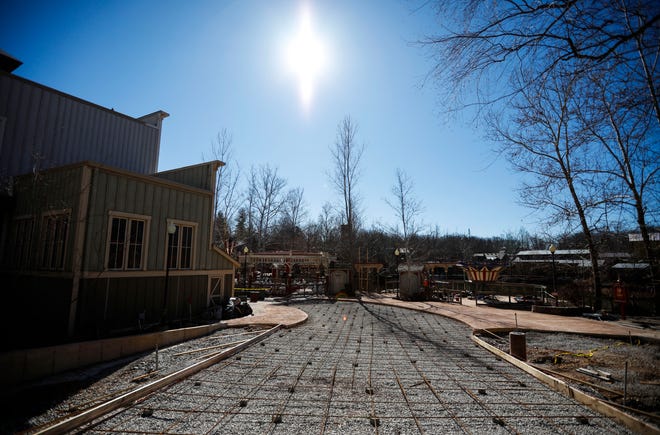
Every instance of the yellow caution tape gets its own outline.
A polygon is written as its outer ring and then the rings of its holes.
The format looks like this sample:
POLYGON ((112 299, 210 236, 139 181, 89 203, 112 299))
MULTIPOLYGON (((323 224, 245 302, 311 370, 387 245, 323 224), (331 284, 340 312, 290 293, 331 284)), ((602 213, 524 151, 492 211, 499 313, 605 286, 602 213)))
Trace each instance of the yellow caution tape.
MULTIPOLYGON (((572 352, 565 352, 559 353, 555 355, 553 360, 556 365, 558 356, 568 355, 579 357, 591 358, 595 352, 603 350, 607 350, 610 346, 608 345, 603 347, 599 348, 592 349, 586 352, 580 352, 576 353, 572 352)), ((628 345, 628 343, 623 342, 619 341, 612 346, 617 346, 628 345)), ((637 345, 641 344, 639 338, 637 341, 637 345)))

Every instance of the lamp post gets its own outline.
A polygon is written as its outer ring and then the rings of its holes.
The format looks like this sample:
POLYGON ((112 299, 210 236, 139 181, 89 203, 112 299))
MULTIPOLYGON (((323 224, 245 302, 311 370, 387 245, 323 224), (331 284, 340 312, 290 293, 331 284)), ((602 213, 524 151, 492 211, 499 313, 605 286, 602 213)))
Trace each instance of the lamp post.
POLYGON ((249 251, 248 247, 246 245, 243 249, 244 259, 244 265, 243 270, 244 268, 244 283, 243 287, 246 288, 247 288, 247 283, 246 285, 247 279, 247 255, 249 251))
POLYGON ((177 229, 176 225, 170 221, 167 226, 167 240, 166 263, 166 268, 165 281, 163 303, 163 317, 165 317, 167 312, 168 286, 169 288, 169 274, 171 258, 172 242, 172 238, 175 233, 177 229))
POLYGON ((399 268, 400 252, 398 248, 396 248, 394 252, 395 258, 396 258, 397 274, 397 299, 399 299, 399 291, 400 281, 399 268))
POLYGON ((551 254, 552 262, 552 283, 553 293, 555 293, 555 306, 558 306, 558 302, 559 298, 557 293, 556 290, 556 283, 555 278, 556 274, 555 265, 555 257, 556 247, 553 243, 548 248, 551 254))

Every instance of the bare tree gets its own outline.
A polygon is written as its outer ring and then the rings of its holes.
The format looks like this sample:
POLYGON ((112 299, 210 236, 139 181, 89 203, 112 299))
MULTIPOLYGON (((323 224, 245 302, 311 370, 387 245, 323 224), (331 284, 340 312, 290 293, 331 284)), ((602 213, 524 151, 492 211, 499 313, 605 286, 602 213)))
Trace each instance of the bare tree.
POLYGON ((580 100, 575 95, 576 76, 568 73, 562 73, 547 77, 543 86, 523 88, 512 108, 515 112, 515 119, 492 119, 491 124, 498 140, 502 142, 502 149, 517 170, 528 175, 521 191, 522 203, 530 207, 549 212, 549 224, 578 225, 590 252, 593 284, 595 296, 594 309, 601 309, 601 284, 598 257, 598 246, 593 234, 601 218, 603 207, 611 201, 610 193, 593 170, 592 159, 591 137, 579 120, 577 104, 580 100))
POLYGON ((252 234, 252 228, 250 227, 250 223, 248 209, 243 207, 238 210, 236 219, 236 223, 234 231, 235 240, 237 245, 242 244, 248 243, 252 234))
POLYGON ((406 258, 408 262, 411 260, 412 250, 411 241, 413 237, 417 236, 421 228, 417 220, 423 211, 422 202, 414 194, 414 184, 411 178, 401 169, 397 167, 395 182, 391 189, 392 199, 385 199, 386 203, 391 207, 399 221, 399 222, 390 228, 390 232, 400 238, 407 253, 406 258))
POLYGON ((660 152, 657 148, 657 139, 660 129, 658 125, 649 114, 653 109, 648 105, 638 106, 635 97, 629 95, 625 88, 621 88, 618 81, 607 75, 589 77, 582 103, 578 105, 580 120, 588 130, 600 150, 599 157, 600 165, 593 170, 600 171, 605 177, 611 190, 620 187, 620 193, 615 196, 615 206, 622 205, 633 210, 633 214, 642 236, 646 259, 652 259, 653 255, 647 221, 647 214, 657 221, 660 208, 657 197, 651 196, 658 188, 658 175, 660 171, 660 152))
POLYGON ((578 61, 585 72, 597 68, 610 71, 625 81, 634 95, 654 108, 656 117, 660 123, 660 105, 658 101, 657 55, 660 48, 660 4, 652 0, 597 0, 585 2, 572 0, 541 0, 532 2, 515 0, 493 1, 471 0, 460 0, 449 2, 436 2, 438 13, 448 25, 441 31, 422 42, 432 47, 439 59, 432 73, 443 83, 450 84, 453 91, 463 91, 465 84, 476 84, 480 103, 491 103, 509 98, 519 92, 520 88, 502 86, 502 81, 523 65, 535 67, 535 72, 523 85, 554 70, 578 61))
POLYGON ((282 210, 284 199, 283 192, 287 181, 280 177, 276 168, 272 168, 266 164, 256 169, 253 167, 250 174, 248 198, 250 220, 254 222, 255 238, 256 248, 259 250, 264 250, 269 237, 271 228, 282 210))
POLYGON ((312 252, 321 251, 322 249, 320 248, 321 244, 320 229, 316 222, 308 222, 302 229, 302 236, 303 236, 305 245, 304 250, 307 252, 312 252))
POLYGON ((353 264, 356 234, 359 223, 359 196, 357 190, 357 185, 360 174, 360 163, 364 150, 364 146, 357 143, 356 136, 358 129, 357 124, 347 115, 338 126, 334 147, 330 148, 333 168, 330 178, 336 190, 341 196, 343 204, 341 211, 343 220, 345 224, 343 233, 347 242, 343 254, 349 262, 353 264))
POLYGON ((285 234, 287 234, 289 239, 289 249, 295 249, 295 244, 296 236, 302 233, 302 223, 306 217, 308 211, 305 209, 304 194, 304 189, 297 187, 289 190, 284 199, 282 210, 282 217, 280 225, 285 234))
POLYGON ((646 0, 597 0, 588 2, 543 0, 535 2, 508 0, 499 2, 465 0, 438 3, 438 9, 445 17, 454 17, 456 25, 423 42, 436 49, 439 59, 434 71, 436 77, 454 85, 452 89, 460 92, 468 82, 477 84, 478 104, 488 111, 505 111, 526 87, 541 87, 547 75, 568 71, 576 77, 574 94, 585 96, 584 106, 591 112, 582 118, 594 138, 602 144, 606 153, 618 148, 616 134, 635 131, 636 153, 645 155, 637 163, 646 162, 635 168, 615 163, 610 172, 613 177, 622 179, 637 210, 637 221, 643 236, 647 232, 645 218, 638 212, 654 208, 638 195, 642 185, 631 184, 631 170, 645 171, 647 180, 643 182, 647 187, 655 183, 654 159, 647 158, 656 141, 649 131, 657 132, 660 122, 660 103, 658 95, 660 39, 660 3, 646 0), (509 80, 509 86, 502 86, 505 78, 514 79, 523 66, 528 73, 524 80, 509 80))
MULTIPOLYGON (((510 129, 495 128, 491 131, 496 139, 510 144, 531 135, 529 125, 536 124, 548 132, 563 133, 547 143, 563 145, 561 153, 547 153, 557 172, 538 165, 542 154, 521 142, 515 152, 508 153, 518 171, 534 175, 535 185, 521 189, 523 203, 538 209, 564 210, 564 219, 557 212, 548 217, 556 223, 574 221, 565 217, 577 217, 586 240, 593 240, 592 233, 608 217, 607 211, 627 197, 636 209, 638 226, 644 234, 646 225, 644 211, 654 204, 638 193, 648 190, 652 202, 657 169, 657 157, 647 152, 656 146, 651 133, 660 126, 660 105, 658 96, 660 37, 660 2, 648 0, 540 1, 530 2, 514 0, 495 1, 461 0, 454 2, 437 2, 446 23, 454 17, 454 24, 424 41, 439 56, 433 75, 449 87, 456 98, 466 97, 491 119, 502 116, 516 129, 521 130, 518 138, 510 129), (625 131, 636 147, 637 167, 627 166, 625 153, 620 152, 625 131), (538 113, 533 111, 540 104, 531 97, 547 97, 538 113), (563 92, 566 105, 556 96, 563 92), (564 203, 552 198, 567 198, 564 203)), ((466 103, 461 102, 451 108, 465 107, 466 103)), ((593 283, 599 295, 598 282, 593 283)))
POLYGON ((226 128, 220 131, 211 146, 211 155, 213 159, 220 160, 226 164, 219 168, 216 180, 214 203, 214 214, 215 218, 214 227, 214 242, 222 246, 231 254, 231 250, 233 245, 230 241, 233 237, 232 226, 235 216, 241 204, 240 194, 237 188, 240 176, 240 170, 236 164, 232 161, 232 151, 233 138, 226 128))
MULTIPOLYGON (((654 192, 658 192, 658 177, 660 170, 660 152, 657 146, 657 139, 660 134, 660 125, 652 118, 653 109, 651 104, 642 105, 636 96, 630 94, 626 86, 622 86, 617 77, 613 77, 608 74, 595 74, 588 77, 583 103, 579 104, 581 120, 599 147, 599 166, 594 169, 602 174, 611 190, 619 189, 610 207, 616 209, 631 210, 642 237, 643 257, 650 262, 651 285, 655 285, 654 278, 657 274, 657 261, 651 240, 648 222, 658 222, 660 206, 660 200, 654 192)), ((656 312, 660 311, 660 293, 655 291, 656 312)))
POLYGON ((320 247, 322 251, 331 252, 335 252, 336 250, 337 242, 339 238, 339 220, 335 213, 331 204, 326 202, 322 207, 322 209, 317 219, 317 223, 320 240, 320 247))

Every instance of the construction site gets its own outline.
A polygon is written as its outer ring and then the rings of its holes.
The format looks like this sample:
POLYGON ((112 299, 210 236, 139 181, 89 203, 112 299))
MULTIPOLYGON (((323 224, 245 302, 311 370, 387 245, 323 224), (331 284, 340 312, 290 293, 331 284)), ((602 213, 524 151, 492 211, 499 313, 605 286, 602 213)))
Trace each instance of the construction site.
MULTIPOLYGON (((351 212, 325 211, 318 224, 289 218, 302 215, 303 188, 285 191, 286 181, 266 164, 248 178, 245 192, 229 195, 230 174, 219 150, 211 160, 161 162, 161 133, 168 113, 159 109, 134 117, 13 73, 23 63, 0 49, 0 185, 0 278, 4 283, 0 369, 0 433, 39 434, 86 433, 183 434, 433 434, 441 433, 606 434, 660 434, 660 330, 657 255, 660 239, 657 228, 640 224, 640 233, 604 231, 588 250, 580 233, 555 242, 524 234, 478 240, 467 228, 467 235, 411 234, 398 228, 366 230, 351 212), (258 186, 258 178, 280 186, 276 194, 258 186), (257 208, 254 201, 262 192, 273 206, 257 208), (233 219, 219 208, 223 201, 232 211, 233 219)), ((300 173, 302 156, 313 155, 314 179, 328 160, 304 144, 305 153, 286 155, 300 173)), ((189 123, 178 147, 186 149, 198 124, 189 123)), ((348 115, 340 125, 351 139, 357 126, 348 115)), ((506 209, 499 203, 478 217, 488 219, 506 209)), ((271 150, 283 151, 268 137, 267 146, 247 160, 271 150)), ((246 129, 263 130, 251 113, 246 129)), ((402 203, 407 182, 397 170, 402 203)), ((180 59, 167 65, 188 64, 180 59)))
MULTIPOLYGON (((86 433, 416 433, 658 433, 658 388, 656 370, 659 334, 656 325, 634 322, 609 322, 493 308, 469 303, 407 302, 386 294, 363 294, 358 300, 296 295, 252 303, 254 315, 220 322, 216 331, 195 337, 192 331, 179 331, 179 342, 163 346, 164 336, 146 345, 149 349, 116 359, 41 377, 4 390, 11 395, 3 397, 2 432, 43 433, 81 432, 86 433), (575 367, 538 358, 538 347, 552 347, 553 356, 564 352, 563 359, 603 347, 601 340, 609 340, 622 353, 615 364, 626 361, 625 377, 622 367, 606 367, 584 356, 579 365, 610 375, 580 383, 575 367), (528 334, 525 356, 510 348, 507 333, 528 334), (557 335, 561 330, 564 334, 550 344, 541 342, 539 335, 557 335)), ((111 347, 110 342, 77 346, 78 355, 67 354, 69 361, 111 347)), ((53 368, 64 349, 41 349, 40 362, 53 368)), ((14 360, 15 379, 25 376, 30 364, 20 369, 14 360)), ((35 355, 23 354, 26 363, 35 355)))

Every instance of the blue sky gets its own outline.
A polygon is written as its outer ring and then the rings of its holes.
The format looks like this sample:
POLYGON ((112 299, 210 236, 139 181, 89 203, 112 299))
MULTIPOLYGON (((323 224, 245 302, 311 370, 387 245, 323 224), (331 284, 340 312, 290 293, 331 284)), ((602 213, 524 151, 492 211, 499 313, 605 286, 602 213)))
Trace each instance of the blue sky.
POLYGON ((432 66, 428 51, 414 43, 441 26, 433 10, 416 1, 393 0, 371 1, 169 1, 9 1, 0 5, 0 48, 24 62, 14 73, 136 118, 160 109, 169 113, 162 134, 159 170, 200 163, 210 152, 211 144, 219 131, 226 129, 233 135, 234 163, 246 177, 252 165, 270 164, 288 183, 288 187, 302 187, 310 218, 316 218, 324 202, 339 200, 326 175, 332 168, 329 148, 334 144, 337 126, 347 114, 359 125, 357 140, 365 145, 359 187, 366 226, 397 221, 384 198, 390 198, 397 168, 403 169, 415 182, 415 193, 426 209, 419 219, 442 232, 494 237, 525 228, 534 234, 536 226, 530 211, 516 205, 518 176, 510 171, 466 115, 446 117, 439 103, 441 84, 425 80, 432 66), (313 94, 307 107, 301 102, 299 77, 287 63, 287 49, 298 33, 303 9, 308 8, 309 28, 318 42, 324 59, 313 81, 313 94))

